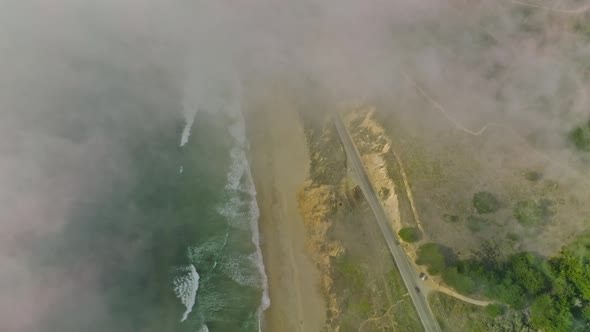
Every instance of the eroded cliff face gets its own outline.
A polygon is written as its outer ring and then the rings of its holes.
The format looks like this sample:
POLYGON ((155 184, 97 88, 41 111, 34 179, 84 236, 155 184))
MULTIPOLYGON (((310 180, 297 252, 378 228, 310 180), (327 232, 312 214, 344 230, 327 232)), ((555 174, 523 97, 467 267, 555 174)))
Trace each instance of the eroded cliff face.
POLYGON ((321 287, 327 301, 328 309, 328 319, 325 329, 331 331, 338 330, 334 323, 341 313, 338 303, 333 278, 333 266, 335 259, 344 253, 344 248, 341 243, 333 238, 332 233, 333 228, 339 217, 339 201, 343 195, 340 190, 342 182, 346 174, 345 157, 335 130, 327 116, 321 125, 306 125, 306 132, 310 156, 310 178, 303 183, 298 195, 299 210, 303 218, 308 236, 306 245, 309 254, 321 273, 321 287))
MULTIPOLYGON (((321 273, 321 286, 327 301, 328 307, 326 330, 338 332, 342 317, 346 316, 347 294, 341 289, 337 289, 336 285, 343 276, 338 274, 338 258, 346 255, 345 248, 334 230, 352 209, 358 208, 358 203, 362 196, 356 195, 354 181, 348 177, 346 169, 346 157, 338 135, 328 118, 324 126, 306 129, 310 154, 310 177, 302 186, 298 195, 299 208, 308 234, 307 245, 308 252, 321 273)), ((345 120, 352 131, 353 138, 360 152, 372 182, 381 195, 382 201, 391 222, 391 226, 396 233, 403 227, 400 218, 398 198, 394 182, 389 173, 387 156, 391 151, 391 143, 380 126, 373 118, 374 109, 368 108, 354 111, 347 115, 345 120)))
POLYGON ((333 288, 333 281, 331 276, 332 266, 332 259, 337 257, 343 253, 344 249, 340 242, 330 239, 330 232, 334 222, 333 216, 334 206, 336 206, 336 193, 337 187, 326 185, 314 186, 313 181, 307 180, 298 195, 299 206, 308 233, 307 248, 313 260, 320 270, 321 274, 321 285, 324 293, 328 301, 328 317, 330 321, 339 315, 340 311, 337 304, 336 295, 333 288))
POLYGON ((346 124, 349 129, 368 173, 370 180, 382 199, 382 203, 389 218, 392 229, 397 233, 403 227, 401 221, 398 198, 396 192, 398 189, 392 178, 388 174, 386 154, 392 154, 391 146, 391 142, 380 125, 375 121, 374 116, 375 110, 372 106, 367 108, 348 113, 345 119, 346 124))

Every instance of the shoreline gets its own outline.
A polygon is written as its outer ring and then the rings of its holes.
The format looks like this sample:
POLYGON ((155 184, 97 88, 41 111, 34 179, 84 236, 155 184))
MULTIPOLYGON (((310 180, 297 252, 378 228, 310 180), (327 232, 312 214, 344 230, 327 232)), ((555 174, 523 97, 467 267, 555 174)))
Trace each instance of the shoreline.
POLYGON ((257 193, 256 197, 260 215, 259 219, 260 241, 265 270, 267 276, 270 305, 264 312, 263 318, 262 331, 319 331, 324 327, 326 320, 326 301, 320 287, 321 277, 307 250, 308 235, 298 206, 297 195, 308 177, 309 159, 306 137, 294 103, 288 96, 279 93, 273 94, 272 101, 263 101, 263 105, 247 113, 247 128, 250 145, 251 171, 257 193))

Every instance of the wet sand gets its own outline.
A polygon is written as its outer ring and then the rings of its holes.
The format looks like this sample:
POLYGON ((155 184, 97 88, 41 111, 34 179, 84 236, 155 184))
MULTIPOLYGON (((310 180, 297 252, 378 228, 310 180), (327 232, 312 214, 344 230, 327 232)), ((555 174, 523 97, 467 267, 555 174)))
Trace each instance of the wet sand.
POLYGON ((251 165, 257 192, 257 199, 260 210, 261 247, 269 285, 270 306, 265 312, 263 331, 301 331, 310 332, 319 331, 324 325, 326 318, 326 304, 320 289, 320 274, 306 251, 306 230, 298 209, 297 194, 308 175, 309 159, 303 127, 294 106, 295 102, 283 94, 274 93, 272 102, 265 102, 262 107, 251 108, 247 113, 248 134, 251 147, 251 165))

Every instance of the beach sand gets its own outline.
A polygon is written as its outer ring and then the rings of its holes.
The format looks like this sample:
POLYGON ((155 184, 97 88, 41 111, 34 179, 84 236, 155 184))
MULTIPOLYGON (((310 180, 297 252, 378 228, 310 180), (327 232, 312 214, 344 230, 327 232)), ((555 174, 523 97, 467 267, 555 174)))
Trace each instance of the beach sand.
POLYGON ((309 159, 304 131, 295 107, 296 103, 283 93, 272 94, 272 102, 265 101, 262 106, 251 109, 247 112, 248 134, 251 147, 251 165, 257 192, 257 197, 260 213, 261 248, 269 284, 270 307, 264 313, 263 331, 300 331, 311 332, 318 331, 324 326, 326 319, 326 304, 320 288, 320 274, 306 250, 306 232, 303 220, 298 210, 297 193, 308 175, 309 159))

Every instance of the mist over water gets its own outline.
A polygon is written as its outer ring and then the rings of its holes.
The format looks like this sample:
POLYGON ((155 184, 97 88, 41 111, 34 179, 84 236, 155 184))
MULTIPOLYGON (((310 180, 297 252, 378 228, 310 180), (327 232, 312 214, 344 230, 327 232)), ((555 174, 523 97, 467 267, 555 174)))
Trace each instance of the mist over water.
MULTIPOLYGON (((391 110, 419 122, 431 131, 451 128, 444 116, 432 116, 433 99, 459 123, 475 131, 490 122, 508 123, 530 144, 577 171, 584 160, 572 152, 564 138, 570 128, 588 117, 587 60, 590 48, 570 27, 589 18, 587 12, 571 14, 519 5, 515 2, 401 0, 365 2, 361 1, 197 0, 83 0, 4 0, 0 14, 0 217, 0 332, 139 331, 257 331, 260 312, 268 305, 256 224, 258 213, 247 158, 243 97, 251 90, 263 91, 280 79, 297 88, 311 82, 331 105, 308 111, 317 114, 350 101, 388 100, 391 110), (417 92, 420 86, 432 100, 417 92)), ((523 143, 511 134, 499 138, 498 146, 523 143)), ((561 1, 562 8, 577 8, 578 1, 561 1)), ((583 190, 571 179, 572 191, 583 190)))

